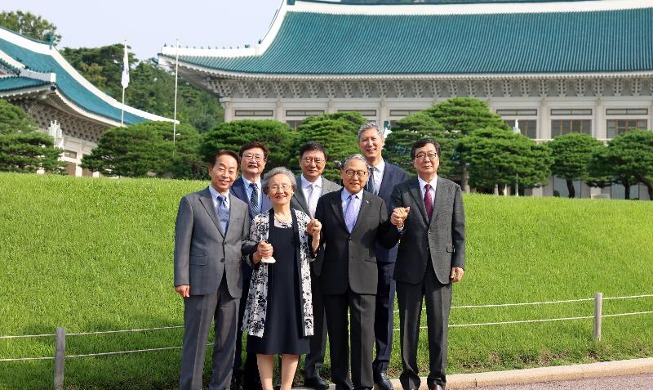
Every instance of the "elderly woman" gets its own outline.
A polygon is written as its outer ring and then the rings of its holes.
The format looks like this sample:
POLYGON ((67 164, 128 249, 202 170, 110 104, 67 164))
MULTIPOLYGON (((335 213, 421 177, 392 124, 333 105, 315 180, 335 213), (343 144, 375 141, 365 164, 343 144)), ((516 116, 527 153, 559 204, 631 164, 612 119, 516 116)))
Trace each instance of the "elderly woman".
POLYGON ((291 171, 285 168, 275 168, 266 174, 262 185, 264 193, 269 197, 273 206, 269 211, 258 215, 253 219, 249 239, 258 243, 257 251, 252 255, 251 260, 254 267, 243 320, 243 330, 248 333, 247 353, 257 353, 257 361, 263 390, 273 390, 273 379, 274 355, 282 354, 281 373, 281 390, 290 390, 300 355, 309 352, 309 338, 313 333, 313 311, 309 262, 313 260, 319 247, 321 223, 303 212, 290 208, 290 202, 296 187, 296 180, 291 171), (273 255, 275 262, 268 262, 273 255))

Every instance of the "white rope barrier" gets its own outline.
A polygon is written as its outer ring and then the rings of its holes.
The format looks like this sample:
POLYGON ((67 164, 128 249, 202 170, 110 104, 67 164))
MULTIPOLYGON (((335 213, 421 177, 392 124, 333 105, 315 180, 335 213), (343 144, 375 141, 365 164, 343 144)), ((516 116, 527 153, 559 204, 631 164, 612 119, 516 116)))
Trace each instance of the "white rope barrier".
POLYGON ((67 336, 81 336, 89 335, 112 334, 118 333, 139 332, 143 332, 157 330, 164 330, 181 328, 185 327, 182 325, 177 326, 171 326, 152 328, 133 329, 119 330, 106 331, 86 332, 68 333, 67 336))

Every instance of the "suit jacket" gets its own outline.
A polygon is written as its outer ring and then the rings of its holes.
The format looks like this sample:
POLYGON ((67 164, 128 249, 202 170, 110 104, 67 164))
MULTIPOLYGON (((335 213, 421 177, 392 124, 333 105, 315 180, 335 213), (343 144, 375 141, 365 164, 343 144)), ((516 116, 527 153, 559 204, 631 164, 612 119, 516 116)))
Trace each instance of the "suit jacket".
MULTIPOLYGON (((388 208, 388 214, 392 213, 391 195, 393 190, 396 185, 408 179, 408 175, 406 171, 401 168, 386 161, 384 172, 378 194, 384 201, 388 208)), ((396 261, 397 251, 397 246, 388 249, 377 243, 376 248, 377 261, 380 263, 392 263, 396 261)))
POLYGON ((326 295, 343 294, 350 288, 354 293, 376 295, 378 279, 378 271, 375 252, 375 243, 380 242, 387 247, 394 245, 399 237, 397 230, 388 219, 387 207, 381 198, 364 190, 357 221, 351 234, 347 228, 341 203, 341 189, 322 196, 317 203, 316 218, 322 222, 321 242, 324 246, 324 260, 322 265, 321 276, 322 280, 329 281, 321 284, 322 293, 326 295))
POLYGON ((405 223, 398 249, 397 261, 395 266, 394 277, 397 281, 414 284, 420 282, 424 277, 428 260, 432 262, 435 273, 440 283, 445 284, 451 283, 449 278, 452 267, 465 267, 465 219, 461 187, 449 180, 438 177, 432 218, 429 224, 418 179, 415 177, 395 186, 391 199, 393 207, 407 206, 411 208, 405 223))
MULTIPOLYGON (((308 215, 310 215, 306 198, 305 197, 301 188, 301 175, 297 175, 296 178, 298 188, 291 199, 291 208, 297 209, 302 211, 308 215)), ((322 177, 323 182, 322 185, 322 192, 321 196, 331 192, 338 191, 342 187, 338 184, 322 177)), ((320 276, 323 260, 322 253, 310 264, 313 271, 316 276, 320 276)))
POLYGON ((203 190, 183 197, 180 202, 175 226, 174 277, 174 286, 187 284, 191 286, 190 295, 203 295, 216 292, 223 277, 225 274, 230 295, 234 298, 240 297, 242 293, 242 278, 240 269, 243 256, 253 250, 252 244, 246 241, 249 235, 250 221, 247 210, 248 206, 231 194, 229 195, 230 209, 229 222, 226 236, 221 228, 210 192, 208 187, 203 190))
MULTIPOLYGON (((233 195, 247 204, 249 212, 250 220, 254 218, 255 214, 254 213, 249 206, 249 199, 247 193, 247 189, 243 180, 241 176, 234 181, 234 182, 230 190, 233 195)), ((266 195, 261 196, 262 199, 259 213, 263 213, 273 207, 270 200, 266 195)), ((262 192, 262 188, 259 188, 259 191, 262 192)))

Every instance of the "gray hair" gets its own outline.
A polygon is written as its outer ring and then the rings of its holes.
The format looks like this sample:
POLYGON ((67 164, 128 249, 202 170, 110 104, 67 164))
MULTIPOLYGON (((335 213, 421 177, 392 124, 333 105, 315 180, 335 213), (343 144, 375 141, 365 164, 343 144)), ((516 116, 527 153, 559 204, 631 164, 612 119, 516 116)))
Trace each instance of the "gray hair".
POLYGON ((359 154, 354 154, 349 156, 344 159, 341 166, 341 170, 344 170, 348 162, 352 160, 358 160, 362 161, 367 167, 367 162, 363 155, 359 154))
POLYGON ((360 126, 357 136, 358 141, 360 141, 361 135, 364 131, 366 131, 370 129, 376 129, 377 132, 380 138, 383 139, 383 133, 380 128, 377 122, 375 121, 370 121, 360 126))
POLYGON ((268 195, 269 189, 269 180, 273 177, 279 175, 286 175, 290 181, 293 192, 297 191, 296 190, 297 184, 296 179, 292 171, 287 168, 283 167, 275 167, 265 174, 263 178, 262 187, 264 194, 268 195))

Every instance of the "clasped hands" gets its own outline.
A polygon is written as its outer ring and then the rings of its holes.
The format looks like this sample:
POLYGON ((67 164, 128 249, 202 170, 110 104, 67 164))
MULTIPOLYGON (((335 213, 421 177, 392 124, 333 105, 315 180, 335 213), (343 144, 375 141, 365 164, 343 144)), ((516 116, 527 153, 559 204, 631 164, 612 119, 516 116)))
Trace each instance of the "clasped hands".
MULTIPOLYGON (((252 259, 254 264, 258 264, 261 259, 265 259, 269 258, 273 256, 273 245, 266 240, 261 240, 258 244, 256 252, 252 259)), ((321 229, 322 225, 320 221, 314 218, 309 221, 306 231, 309 235, 313 237, 313 240, 319 243, 321 229)))
POLYGON ((398 228, 403 228, 405 220, 406 220, 410 211, 410 207, 395 207, 390 217, 390 222, 398 228))

